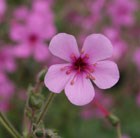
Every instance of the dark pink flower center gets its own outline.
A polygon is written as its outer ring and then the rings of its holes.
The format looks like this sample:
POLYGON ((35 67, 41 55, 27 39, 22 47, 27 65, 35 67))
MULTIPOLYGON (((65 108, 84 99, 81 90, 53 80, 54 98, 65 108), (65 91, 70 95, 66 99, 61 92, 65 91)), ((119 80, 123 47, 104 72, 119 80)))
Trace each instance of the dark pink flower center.
POLYGON ((86 74, 86 78, 89 79, 95 80, 95 77, 93 77, 92 72, 93 74, 96 64, 89 64, 88 60, 89 58, 88 54, 81 54, 80 57, 77 58, 74 54, 71 55, 72 63, 70 66, 66 66, 62 68, 61 67, 61 71, 65 71, 67 75, 71 74, 73 71, 75 74, 71 82, 71 85, 75 84, 74 83, 74 81, 78 74, 79 75, 86 74))
POLYGON ((75 70, 83 72, 86 68, 88 65, 84 59, 80 57, 77 59, 76 60, 73 64, 74 71, 75 70))
POLYGON ((31 34, 28 39, 31 44, 33 44, 37 42, 38 38, 36 34, 31 34))

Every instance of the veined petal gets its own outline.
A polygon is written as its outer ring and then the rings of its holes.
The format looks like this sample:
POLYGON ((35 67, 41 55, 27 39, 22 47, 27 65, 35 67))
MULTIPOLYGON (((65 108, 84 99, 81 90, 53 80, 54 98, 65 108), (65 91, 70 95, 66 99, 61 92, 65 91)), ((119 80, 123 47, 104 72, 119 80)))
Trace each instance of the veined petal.
POLYGON ((70 82, 66 85, 65 89, 65 93, 68 98, 70 101, 72 103, 79 106, 85 105, 92 101, 93 98, 95 94, 94 90, 94 86, 93 88, 91 81, 88 79, 86 79, 86 76, 82 75, 84 76, 80 76, 80 75, 76 77, 75 80, 74 84, 72 85, 71 86, 70 82))
POLYGON ((103 35, 99 34, 93 34, 89 36, 85 39, 85 41, 82 49, 84 52, 84 53, 89 55, 89 62, 92 63, 96 63, 98 61, 106 59, 112 56, 113 50, 112 44, 111 43, 109 39, 103 35))
POLYGON ((64 61, 68 61, 71 62, 72 58, 71 60, 71 55, 73 54, 77 57, 79 57, 80 54, 79 51, 75 37, 71 35, 64 33, 59 33, 58 35, 54 36, 50 43, 50 44, 49 48, 53 55, 54 55, 60 58, 66 60, 64 61))
POLYGON ((72 76, 71 75, 70 73, 68 76, 64 70, 62 72, 62 68, 66 67, 64 66, 69 66, 69 64, 55 64, 57 65, 52 65, 48 70, 47 74, 46 74, 44 82, 46 87, 51 91, 55 93, 60 93, 64 88, 72 76))
POLYGON ((115 85, 118 82, 119 78, 119 71, 117 66, 114 62, 110 61, 106 61, 108 60, 104 61, 97 62, 97 64, 96 64, 94 73, 92 74, 95 78, 94 82, 98 87, 102 89, 106 89, 111 87, 115 85))

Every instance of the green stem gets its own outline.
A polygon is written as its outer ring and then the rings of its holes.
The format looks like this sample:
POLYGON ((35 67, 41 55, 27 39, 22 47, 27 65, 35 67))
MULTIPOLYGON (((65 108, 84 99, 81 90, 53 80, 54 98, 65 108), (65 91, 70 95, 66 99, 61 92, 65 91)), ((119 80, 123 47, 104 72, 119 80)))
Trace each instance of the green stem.
POLYGON ((46 113, 47 113, 49 106, 51 103, 55 95, 54 93, 50 93, 48 99, 47 97, 47 101, 46 101, 44 106, 37 120, 37 123, 35 124, 39 125, 42 119, 43 121, 44 118, 46 113))
POLYGON ((0 112, 0 121, 2 124, 14 138, 19 138, 23 137, 21 136, 20 135, 17 131, 9 121, 3 114, 3 113, 0 112))
POLYGON ((121 129, 120 123, 119 122, 116 126, 117 136, 117 138, 122 138, 121 129))

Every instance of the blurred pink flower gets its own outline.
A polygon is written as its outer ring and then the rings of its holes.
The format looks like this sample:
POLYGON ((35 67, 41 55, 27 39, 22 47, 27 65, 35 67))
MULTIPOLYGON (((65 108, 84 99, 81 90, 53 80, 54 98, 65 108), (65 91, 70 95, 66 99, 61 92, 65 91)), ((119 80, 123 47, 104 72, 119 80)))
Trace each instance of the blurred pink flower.
POLYGON ((14 93, 14 86, 12 82, 2 73, 0 73, 0 111, 7 111, 9 109, 10 105, 10 100, 12 97, 14 93))
POLYGON ((107 27, 109 28, 104 28, 104 33, 111 41, 113 45, 113 49, 114 48, 112 57, 113 59, 118 61, 120 59, 123 57, 124 58, 125 53, 126 55, 127 48, 126 44, 120 36, 120 33, 118 29, 114 29, 113 27, 107 27))
POLYGON ((102 11, 105 4, 105 0, 96 0, 92 1, 93 0, 89 1, 88 5, 91 17, 93 17, 90 19, 93 19, 89 22, 94 22, 92 27, 94 27, 96 23, 97 24, 102 18, 102 11))
MULTIPOLYGON (((53 13, 49 9, 48 5, 47 7, 36 6, 34 7, 35 2, 34 4, 33 2, 33 7, 31 11, 29 12, 28 13, 28 17, 26 14, 27 11, 25 7, 23 7, 23 8, 19 14, 24 14, 26 20, 24 20, 24 23, 19 22, 18 18, 16 19, 18 20, 12 20, 10 34, 11 39, 18 43, 17 44, 15 48, 15 55, 20 58, 27 58, 31 56, 32 55, 36 61, 40 62, 45 61, 48 57, 48 46, 46 42, 48 40, 55 34, 56 30, 55 25, 54 27, 53 13)), ((42 4, 44 6, 46 5, 44 2, 44 5, 42 4)), ((40 3, 42 2, 44 1, 40 1, 40 3)), ((16 16, 18 17, 18 15, 16 16)))
POLYGON ((111 19, 113 23, 114 24, 118 26, 122 25, 125 26, 130 26, 134 24, 135 20, 134 12, 137 10, 137 4, 136 2, 138 1, 132 0, 113 0, 108 6, 108 13, 111 18, 111 19))
POLYGON ((12 25, 11 32, 11 38, 17 42, 18 43, 16 47, 15 48, 15 55, 22 58, 27 58, 32 55, 34 56, 35 60, 40 61, 45 61, 48 55, 48 48, 46 42, 45 44, 45 40, 49 39, 48 38, 47 33, 45 30, 45 23, 43 23, 43 19, 38 16, 33 16, 35 15, 31 16, 30 17, 27 21, 27 24, 25 25, 16 24, 16 23, 12 25))
MULTIPOLYGON (((96 28, 96 24, 97 26, 100 21, 101 21, 102 17, 102 10, 104 5, 105 0, 89 0, 91 1, 87 0, 89 1, 84 1, 84 4, 85 8, 81 13, 80 5, 77 9, 79 10, 72 10, 67 13, 67 15, 66 20, 67 20, 71 23, 78 26, 79 27, 81 27, 81 30, 85 32, 91 31, 92 29, 96 28), (87 14, 83 14, 84 12, 84 10, 87 10, 85 12, 89 13, 87 14)), ((81 5, 82 8, 83 4, 83 2, 81 5)))
POLYGON ((133 60, 139 70, 140 70, 140 48, 136 49, 136 51, 134 53, 134 55, 133 60))
MULTIPOLYGON (((44 28, 43 26, 44 31, 48 37, 49 38, 50 38, 56 33, 56 29, 54 23, 54 15, 51 9, 51 6, 49 1, 47 0, 35 0, 32 5, 32 13, 36 15, 36 14, 45 21, 44 24, 44 28)), ((34 25, 34 22, 33 23, 34 25)))
MULTIPOLYGON (((96 118, 94 117, 99 118, 104 117, 104 114, 99 110, 101 109, 98 109, 94 103, 94 99, 91 103, 84 107, 83 108, 81 112, 81 117, 84 119, 92 119, 93 117, 96 118)), ((112 105, 113 105, 113 101, 112 97, 104 94, 103 92, 97 91, 95 95, 95 101, 96 99, 99 100, 102 105, 104 105, 104 108, 105 106, 108 110, 111 109, 112 105)))
POLYGON ((3 21, 5 12, 6 12, 7 5, 6 4, 6 0, 0 0, 0 22, 3 21))
POLYGON ((50 43, 50 47, 49 48, 52 54, 64 60, 65 60, 65 64, 57 64, 53 65, 49 68, 44 81, 47 88, 51 91, 55 93, 59 93, 64 89, 65 89, 65 93, 68 98, 73 104, 78 105, 83 105, 87 104, 92 101, 93 98, 95 93, 94 90, 91 80, 100 88, 102 89, 106 89, 111 87, 117 83, 119 79, 119 73, 117 65, 113 62, 105 59, 111 57, 113 50, 112 45, 108 39, 104 36, 100 34, 94 34, 90 35, 86 38, 83 46, 81 51, 80 53, 75 39, 76 38, 71 35, 63 33, 61 33, 55 36, 54 36, 50 43))
POLYGON ((13 47, 9 46, 2 46, 4 47, 0 47, 0 71, 6 71, 11 72, 15 71, 16 67, 16 64, 13 52, 14 52, 14 51, 13 47))

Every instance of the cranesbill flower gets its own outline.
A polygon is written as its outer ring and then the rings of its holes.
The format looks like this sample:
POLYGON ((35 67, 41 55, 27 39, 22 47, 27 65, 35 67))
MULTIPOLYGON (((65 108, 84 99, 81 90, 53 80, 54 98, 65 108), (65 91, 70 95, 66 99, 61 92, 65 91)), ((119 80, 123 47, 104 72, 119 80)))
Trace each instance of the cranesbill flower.
POLYGON ((117 65, 113 62, 108 60, 104 60, 112 56, 113 49, 112 46, 111 42, 103 35, 99 34, 92 34, 88 36, 85 40, 82 48, 81 51, 79 51, 76 40, 75 40, 74 36, 65 33, 61 33, 55 36, 54 36, 50 43, 50 45, 49 49, 53 55, 54 55, 66 61, 66 63, 64 64, 57 64, 50 66, 44 80, 46 86, 50 90, 55 93, 59 93, 64 89, 66 95, 70 101, 72 103, 76 105, 83 105, 87 104, 93 100, 95 94, 94 89, 92 82, 96 84, 99 88, 104 89, 110 88, 111 87, 118 82, 119 78, 119 73, 117 65))

